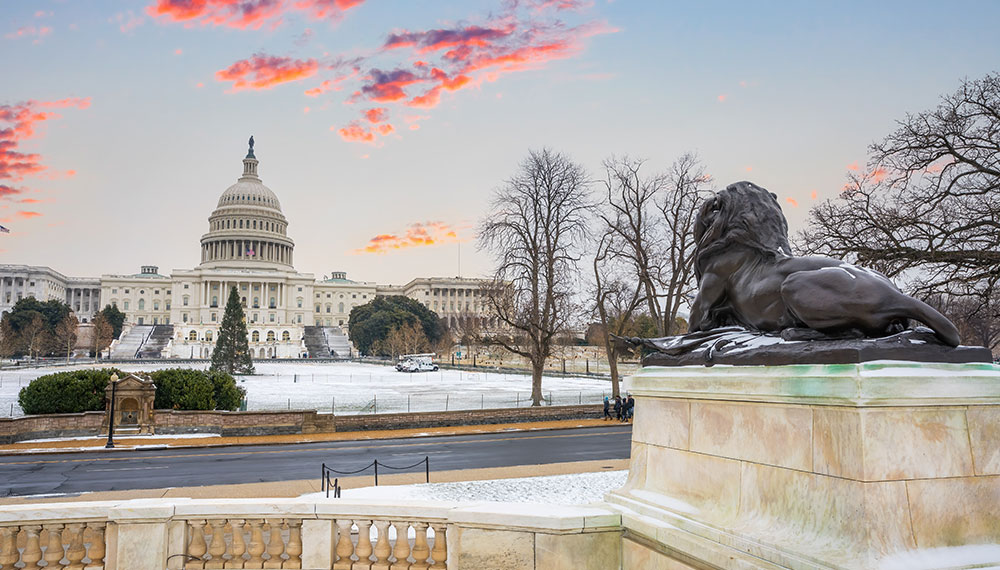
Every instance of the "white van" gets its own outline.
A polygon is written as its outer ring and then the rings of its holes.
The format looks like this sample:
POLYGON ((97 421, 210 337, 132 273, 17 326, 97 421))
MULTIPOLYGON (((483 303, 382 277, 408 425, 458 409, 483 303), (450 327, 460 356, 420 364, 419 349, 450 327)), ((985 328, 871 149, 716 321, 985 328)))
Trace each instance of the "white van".
POLYGON ((410 355, 402 355, 396 366, 397 370, 403 372, 412 372, 435 371, 439 369, 437 365, 432 362, 433 354, 412 354, 410 355))

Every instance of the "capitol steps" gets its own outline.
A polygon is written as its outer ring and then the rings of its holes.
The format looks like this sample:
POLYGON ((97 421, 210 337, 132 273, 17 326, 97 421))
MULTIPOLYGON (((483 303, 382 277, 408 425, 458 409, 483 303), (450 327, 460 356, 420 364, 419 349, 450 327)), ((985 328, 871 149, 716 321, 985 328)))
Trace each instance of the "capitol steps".
POLYGON ((340 358, 350 358, 352 353, 350 342, 340 327, 324 327, 323 329, 326 339, 327 345, 333 357, 340 358))
POLYGON ((111 356, 112 359, 133 359, 137 358, 139 350, 153 332, 154 325, 135 325, 119 339, 112 351, 111 356))
POLYGON ((323 327, 317 326, 304 326, 304 340, 309 358, 329 358, 331 353, 323 327))
POLYGON ((162 358, 164 349, 165 349, 173 336, 174 330, 172 325, 154 325, 151 333, 137 351, 137 357, 142 359, 149 358, 155 359, 162 358))

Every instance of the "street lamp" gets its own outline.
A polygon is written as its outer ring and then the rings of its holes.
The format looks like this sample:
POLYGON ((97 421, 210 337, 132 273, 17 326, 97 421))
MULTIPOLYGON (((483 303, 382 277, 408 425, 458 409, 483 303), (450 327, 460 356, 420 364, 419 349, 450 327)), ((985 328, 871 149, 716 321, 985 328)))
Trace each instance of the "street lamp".
POLYGON ((107 442, 105 448, 113 448, 115 447, 113 439, 114 423, 116 389, 119 378, 116 373, 111 375, 110 380, 112 387, 109 418, 109 430, 107 442))

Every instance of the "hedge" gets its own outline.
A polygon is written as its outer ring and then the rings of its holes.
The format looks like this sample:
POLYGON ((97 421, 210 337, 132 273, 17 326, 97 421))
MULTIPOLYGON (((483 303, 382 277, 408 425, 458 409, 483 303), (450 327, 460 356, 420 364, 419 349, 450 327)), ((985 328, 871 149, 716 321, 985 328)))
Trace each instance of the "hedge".
MULTIPOLYGON (((107 368, 98 370, 79 370, 55 373, 39 377, 20 390, 18 399, 20 407, 26 415, 103 411, 105 407, 105 389, 112 373, 124 378, 127 374, 118 369, 107 368)), ((232 375, 220 372, 176 368, 137 374, 151 377, 156 387, 154 409, 201 410, 236 410, 245 396, 245 389, 238 387, 232 375)))

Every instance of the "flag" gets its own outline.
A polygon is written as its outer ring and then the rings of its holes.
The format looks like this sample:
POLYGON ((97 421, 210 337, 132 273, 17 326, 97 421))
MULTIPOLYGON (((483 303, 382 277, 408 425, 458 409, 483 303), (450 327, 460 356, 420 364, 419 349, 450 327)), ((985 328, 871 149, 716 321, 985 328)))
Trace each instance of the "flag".
POLYGON ((10 230, 7 228, 1 225, 0 226, 0 233, 10 233, 10 230))
POLYGON ((246 251, 246 255, 249 256, 253 256, 255 252, 254 251, 251 247, 248 247, 246 251))

